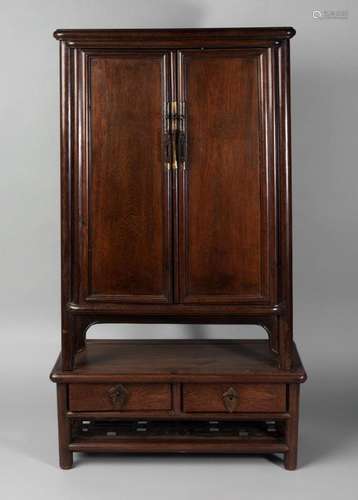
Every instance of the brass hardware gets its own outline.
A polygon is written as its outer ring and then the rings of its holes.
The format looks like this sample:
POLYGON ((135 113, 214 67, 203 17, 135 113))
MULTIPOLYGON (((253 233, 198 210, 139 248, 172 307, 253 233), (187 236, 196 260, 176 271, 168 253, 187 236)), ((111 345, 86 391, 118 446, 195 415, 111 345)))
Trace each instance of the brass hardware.
POLYGON ((123 407, 127 400, 128 396, 128 390, 121 384, 111 387, 108 391, 109 398, 110 398, 114 407, 114 408, 119 410, 123 407))
POLYGON ((171 131, 172 147, 172 168, 175 172, 176 171, 178 167, 177 158, 177 143, 176 139, 177 133, 177 102, 175 101, 171 101, 170 110, 171 114, 170 127, 171 131))
POLYGON ((186 140, 185 133, 183 130, 179 130, 178 139, 178 156, 179 161, 181 164, 185 163, 186 155, 186 140))
POLYGON ((226 410, 230 412, 230 413, 234 411, 238 403, 239 396, 237 391, 232 387, 231 387, 226 391, 224 392, 222 396, 226 410))
POLYGON ((164 138, 164 152, 165 160, 164 158, 165 166, 166 170, 170 171, 171 167, 171 137, 169 133, 170 132, 166 132, 164 138))
POLYGON ((171 101, 170 103, 170 107, 171 115, 173 116, 177 114, 177 101, 171 101))
POLYGON ((177 130, 177 102, 175 101, 171 101, 170 104, 170 127, 172 132, 177 130))
POLYGON ((164 131, 167 135, 170 129, 170 102, 166 102, 165 104, 165 108, 164 127, 164 131))
POLYGON ((185 103, 186 102, 182 101, 179 103, 179 107, 178 120, 179 120, 180 130, 184 131, 185 127, 185 114, 186 116, 185 109, 185 103))
POLYGON ((174 134, 172 134, 172 168, 173 170, 177 170, 178 166, 177 161, 177 152, 176 135, 174 134))
POLYGON ((166 147, 166 162, 171 161, 171 166, 167 169, 178 170, 178 165, 182 165, 185 170, 185 152, 186 148, 185 125, 185 103, 180 101, 179 105, 176 100, 174 100, 166 103, 166 127, 170 136, 170 146, 166 147), (168 160, 170 156, 171 160, 168 160))
POLYGON ((185 129, 186 121, 185 102, 181 101, 179 104, 179 111, 177 119, 178 119, 178 160, 180 165, 181 165, 184 171, 186 167, 186 136, 185 129))

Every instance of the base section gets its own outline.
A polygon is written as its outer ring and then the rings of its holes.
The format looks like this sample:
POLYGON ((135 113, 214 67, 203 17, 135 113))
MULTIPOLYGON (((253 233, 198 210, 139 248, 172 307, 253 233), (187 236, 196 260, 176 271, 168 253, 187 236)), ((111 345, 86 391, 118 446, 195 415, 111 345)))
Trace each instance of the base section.
POLYGON ((285 468, 292 471, 297 465, 299 388, 306 375, 295 350, 296 365, 294 369, 287 372, 276 367, 274 361, 270 359, 269 348, 264 341, 211 342, 203 341, 192 346, 187 343, 170 342, 135 342, 121 341, 103 342, 88 342, 86 351, 81 353, 72 372, 62 372, 56 365, 50 377, 57 383, 60 465, 64 470, 72 467, 73 452, 106 453, 148 453, 283 454, 285 468), (144 361, 139 370, 138 358, 144 361), (124 372, 123 355, 126 361, 124 372))

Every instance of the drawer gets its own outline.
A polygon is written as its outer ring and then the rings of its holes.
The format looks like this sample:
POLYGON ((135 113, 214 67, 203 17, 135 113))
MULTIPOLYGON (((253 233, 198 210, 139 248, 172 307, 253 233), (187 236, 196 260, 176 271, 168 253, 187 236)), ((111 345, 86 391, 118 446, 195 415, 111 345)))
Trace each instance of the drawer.
POLYGON ((228 384, 223 383, 217 384, 183 384, 183 404, 184 412, 205 412, 209 413, 224 412, 282 412, 286 410, 286 386, 283 384, 228 384))
POLYGON ((72 411, 131 411, 164 410, 170 410, 172 406, 171 388, 170 384, 135 384, 137 383, 122 384, 118 383, 108 384, 101 383, 97 384, 86 383, 82 384, 69 384, 69 409, 72 411))

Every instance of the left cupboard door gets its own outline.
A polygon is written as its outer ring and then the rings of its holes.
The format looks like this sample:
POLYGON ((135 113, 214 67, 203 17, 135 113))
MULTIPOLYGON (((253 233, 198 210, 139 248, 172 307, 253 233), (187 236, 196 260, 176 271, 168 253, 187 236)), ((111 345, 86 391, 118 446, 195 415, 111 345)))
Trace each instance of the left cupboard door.
POLYGON ((167 103, 170 99, 170 53, 143 51, 93 51, 80 51, 77 64, 78 86, 73 92, 78 96, 78 150, 79 224, 80 267, 78 278, 81 302, 160 303, 172 303, 172 242, 171 181, 168 120, 166 116, 167 103))

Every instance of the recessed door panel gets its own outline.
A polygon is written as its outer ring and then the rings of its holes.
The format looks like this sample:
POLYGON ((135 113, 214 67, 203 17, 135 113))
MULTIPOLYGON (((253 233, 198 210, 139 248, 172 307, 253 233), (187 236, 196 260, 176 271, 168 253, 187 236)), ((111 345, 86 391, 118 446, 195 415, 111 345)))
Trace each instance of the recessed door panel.
POLYGON ((85 63, 86 73, 84 88, 85 109, 83 119, 87 133, 84 141, 88 156, 83 158, 84 201, 83 212, 84 226, 83 267, 88 271, 82 287, 84 300, 144 303, 166 303, 171 301, 171 283, 172 279, 171 204, 170 173, 166 167, 165 150, 166 125, 165 112, 169 89, 168 72, 168 54, 157 52, 117 52, 87 54, 85 63))
POLYGON ((270 53, 259 50, 197 50, 183 51, 178 58, 179 92, 178 100, 185 103, 186 159, 181 165, 179 194, 180 204, 179 236, 180 252, 179 266, 180 272, 180 301, 187 303, 262 303, 274 300, 275 291, 274 180, 274 151, 273 118, 273 101, 274 97, 270 53))

